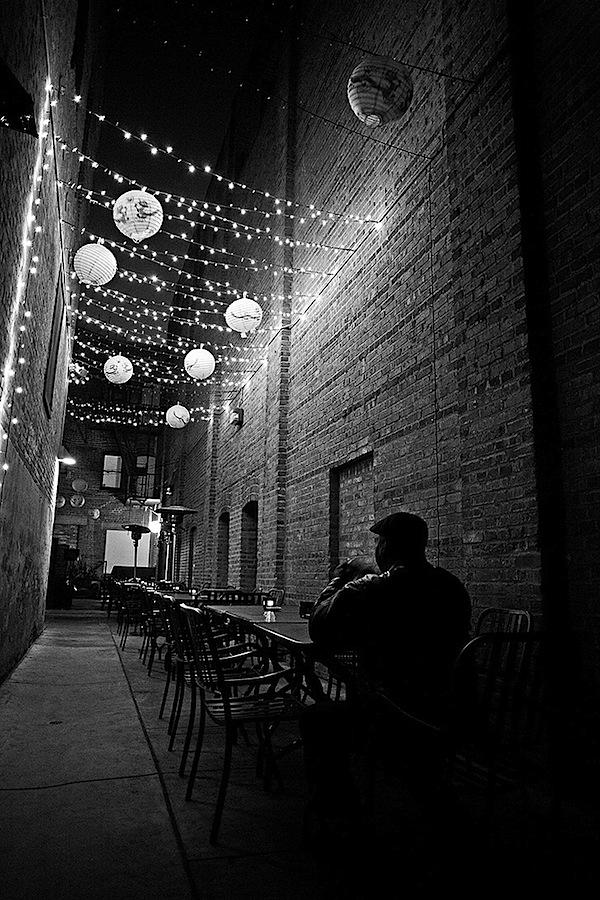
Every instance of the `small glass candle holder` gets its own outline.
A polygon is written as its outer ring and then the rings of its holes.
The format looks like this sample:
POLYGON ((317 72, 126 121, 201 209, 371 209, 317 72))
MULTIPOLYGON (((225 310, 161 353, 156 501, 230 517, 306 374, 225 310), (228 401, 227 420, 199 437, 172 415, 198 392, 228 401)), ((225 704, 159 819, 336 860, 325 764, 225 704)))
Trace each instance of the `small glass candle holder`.
POLYGON ((264 613, 263 613, 266 621, 275 621, 275 612, 281 608, 280 604, 277 601, 274 597, 269 596, 265 596, 262 602, 264 613))

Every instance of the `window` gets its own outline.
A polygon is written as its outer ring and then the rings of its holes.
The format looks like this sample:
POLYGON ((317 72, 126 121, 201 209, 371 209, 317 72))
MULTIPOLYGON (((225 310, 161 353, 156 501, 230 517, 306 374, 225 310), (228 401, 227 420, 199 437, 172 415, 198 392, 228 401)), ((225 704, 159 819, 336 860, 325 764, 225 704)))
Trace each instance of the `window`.
POLYGON ((138 455, 136 458, 136 476, 134 480, 133 496, 146 498, 153 495, 154 491, 154 483, 156 472, 156 460, 154 456, 146 455, 138 455))
POLYGON ((122 456, 104 454, 102 481, 102 487, 117 489, 121 487, 122 465, 122 456))

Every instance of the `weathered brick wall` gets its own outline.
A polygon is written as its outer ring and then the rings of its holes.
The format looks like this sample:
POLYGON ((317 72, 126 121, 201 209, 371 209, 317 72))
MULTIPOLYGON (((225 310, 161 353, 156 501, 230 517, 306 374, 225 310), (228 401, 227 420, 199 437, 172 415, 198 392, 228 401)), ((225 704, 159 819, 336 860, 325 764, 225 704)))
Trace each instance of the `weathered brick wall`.
MULTIPOLYGON (((402 507, 422 514, 430 524, 430 558, 465 579, 475 604, 518 606, 566 623, 565 606, 581 635, 588 668, 598 659, 597 556, 598 365, 597 258, 594 242, 598 200, 596 120, 598 13, 583 1, 570 10, 542 0, 523 13, 518 3, 439 0, 418 4, 340 0, 326 4, 306 3, 292 44, 297 57, 297 97, 288 79, 289 47, 279 58, 281 78, 264 108, 242 175, 247 181, 306 205, 304 224, 295 205, 288 223, 296 240, 337 246, 337 250, 297 243, 293 249, 290 291, 282 289, 283 275, 231 275, 234 285, 292 299, 289 359, 272 334, 265 367, 230 399, 247 414, 242 429, 229 428, 224 414, 219 439, 212 446, 214 512, 204 527, 215 531, 219 512, 230 512, 230 580, 238 583, 241 509, 252 498, 259 502, 259 567, 262 576, 277 569, 276 517, 285 523, 284 580, 288 598, 315 597, 327 579, 332 559, 330 474, 372 454, 374 517, 402 507), (363 56, 360 47, 413 63, 414 99, 403 120, 370 132, 353 117, 346 100, 347 77, 363 56), (523 144, 517 92, 526 91, 536 118, 534 172, 543 202, 533 210, 543 284, 531 284, 531 199, 523 182, 523 144), (549 541, 548 499, 556 488, 556 531, 567 525, 563 544, 549 541), (561 567, 568 570, 568 588, 560 599, 547 590, 549 577, 561 567), (519 46, 514 29, 520 15, 531 32, 531 43, 519 46), (517 73, 525 59, 531 79, 521 84, 517 73), (335 215, 312 219, 310 204, 335 215), (281 371, 289 372, 289 383, 280 402, 281 371), (282 447, 286 449, 283 476, 275 475, 282 447), (366 215, 382 221, 380 230, 359 220, 366 215), (273 499, 284 483, 284 509, 273 499), (285 178, 292 159, 293 191, 285 178), (306 270, 337 274, 314 278, 306 270)), ((277 321, 277 303, 265 300, 266 321, 277 321)), ((267 259, 281 262, 277 246, 267 259)), ((258 346, 261 334, 246 340, 258 346)))
MULTIPOLYGON (((568 579, 566 592, 572 624, 582 646, 586 671, 592 671, 596 694, 600 686, 600 622, 599 589, 600 579, 598 493, 600 398, 599 338, 600 334, 598 226, 600 187, 598 148, 598 100, 600 76, 597 48, 600 37, 600 15, 596 5, 578 1, 568 6, 538 2, 533 4, 531 54, 531 95, 537 100, 534 136, 541 160, 540 203, 543 211, 536 222, 541 232, 544 267, 539 278, 544 301, 550 308, 558 408, 566 532, 565 560, 568 579)), ((549 498, 548 525, 553 528, 560 510, 549 498)))
MULTIPOLYGON (((2 362, 1 428, 6 448, 0 502, 0 677, 13 667, 42 628, 49 560, 57 472, 56 455, 61 439, 65 406, 70 334, 66 308, 69 298, 66 271, 73 241, 72 231, 59 223, 61 217, 77 225, 78 211, 60 197, 59 179, 77 179, 77 158, 64 155, 55 136, 60 134, 80 144, 85 125, 82 113, 49 105, 48 79, 57 91, 75 93, 76 74, 71 64, 75 41, 77 2, 45 2, 45 18, 39 0, 7 1, 3 6, 0 33, 0 55, 32 98, 39 138, 6 128, 0 128, 0 233, 2 245, 3 278, 0 287, 0 358, 2 362), (57 285, 64 287, 64 305, 59 306, 60 337, 57 345, 55 380, 48 405, 43 398, 57 285)), ((78 90, 85 95, 88 86, 92 53, 100 38, 90 41, 88 54, 78 72, 78 90)), ((90 29, 100 6, 91 3, 90 29)))
POLYGON ((67 415, 64 433, 64 444, 76 460, 75 466, 61 466, 56 495, 64 499, 64 504, 55 510, 54 535, 63 543, 80 550, 79 567, 97 574, 102 574, 107 530, 121 529, 123 525, 134 523, 147 524, 151 515, 138 499, 129 502, 123 473, 123 489, 102 488, 104 454, 121 456, 124 446, 131 455, 144 455, 154 448, 157 436, 155 432, 146 432, 141 429, 126 429, 121 426, 119 440, 114 428, 80 422, 67 415), (78 493, 85 497, 85 505, 78 509, 71 506, 71 498, 78 493), (87 488, 79 492, 74 484, 80 480, 86 481, 87 488))

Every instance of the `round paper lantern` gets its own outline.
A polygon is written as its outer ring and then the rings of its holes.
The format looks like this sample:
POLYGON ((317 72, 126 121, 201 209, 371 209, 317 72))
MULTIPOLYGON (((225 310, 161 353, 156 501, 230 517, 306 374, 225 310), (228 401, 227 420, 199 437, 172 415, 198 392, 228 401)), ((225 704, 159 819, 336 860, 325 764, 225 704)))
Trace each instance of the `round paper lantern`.
POLYGON ((184 367, 186 372, 193 378, 197 380, 202 380, 211 376, 215 370, 216 362, 214 357, 210 351, 203 349, 193 349, 186 354, 184 361, 184 367))
POLYGON ((163 219, 163 211, 160 203, 155 196, 141 190, 131 190, 120 196, 115 203, 113 210, 113 219, 118 229, 124 234, 136 242, 149 238, 160 230, 163 219))
POLYGON ((347 93, 351 108, 357 117, 368 126, 376 127, 401 118, 406 112, 412 99, 413 85, 410 73, 401 63, 382 57, 370 57, 358 65, 351 74, 347 88, 347 93))
POLYGON ((104 244, 92 243, 82 246, 76 253, 74 259, 74 269, 80 281, 88 285, 99 286, 106 284, 113 278, 117 270, 117 262, 111 251, 104 244))
POLYGON ((243 297, 232 302, 228 307, 225 313, 225 318, 228 326, 232 329, 239 332, 244 336, 248 333, 254 331, 260 324, 262 320, 262 310, 259 304, 251 298, 243 297))
POLYGON ((168 425, 173 428, 177 429, 185 427, 190 422, 190 413, 184 406, 177 404, 170 407, 166 412, 166 420, 168 425))
POLYGON ((133 366, 129 359, 121 355, 110 357, 104 364, 104 373, 106 378, 111 382, 115 384, 121 384, 126 382, 132 377, 133 371, 133 366))

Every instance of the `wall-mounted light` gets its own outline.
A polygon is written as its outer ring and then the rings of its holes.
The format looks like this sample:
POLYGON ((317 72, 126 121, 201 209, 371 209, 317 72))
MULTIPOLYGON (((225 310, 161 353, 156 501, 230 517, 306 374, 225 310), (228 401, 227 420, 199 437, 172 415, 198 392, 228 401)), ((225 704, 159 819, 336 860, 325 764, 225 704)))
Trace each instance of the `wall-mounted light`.
POLYGON ((69 454, 65 447, 61 446, 58 454, 57 455, 58 462, 67 465, 76 465, 76 459, 69 454))
POLYGON ((242 426, 244 419, 244 410, 241 408, 233 408, 230 412, 230 416, 229 418, 230 424, 238 426, 242 426))

